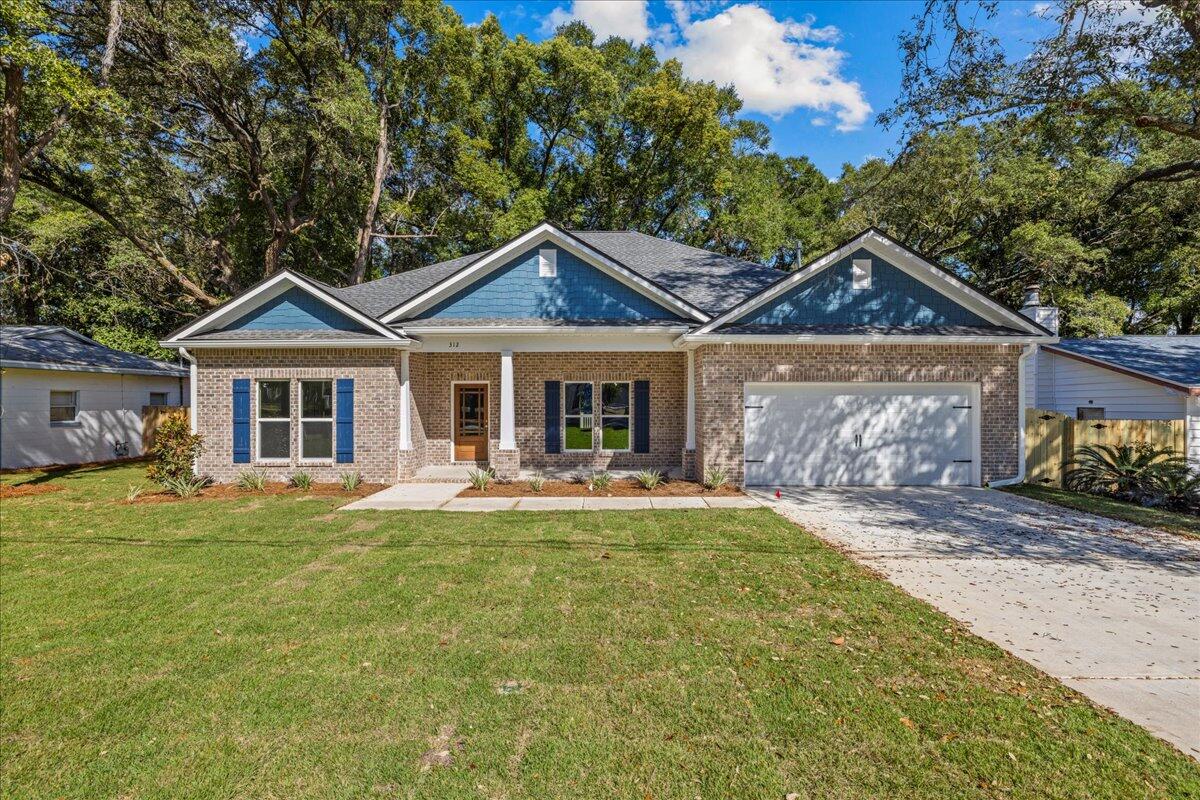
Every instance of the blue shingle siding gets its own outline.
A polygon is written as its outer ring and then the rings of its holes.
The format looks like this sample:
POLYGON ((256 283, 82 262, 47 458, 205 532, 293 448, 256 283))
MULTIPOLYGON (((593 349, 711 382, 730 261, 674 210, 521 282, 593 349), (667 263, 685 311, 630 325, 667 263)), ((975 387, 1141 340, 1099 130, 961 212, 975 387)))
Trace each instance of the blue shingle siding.
POLYGON ((365 330, 364 326, 316 297, 299 288, 290 288, 280 295, 255 308, 225 327, 224 330, 333 330, 354 331, 365 330))
POLYGON ((557 277, 540 277, 538 269, 538 247, 534 247, 419 315, 423 318, 483 318, 581 320, 610 319, 616 320, 681 319, 678 315, 564 250, 557 250, 557 277))
POLYGON ((848 324, 889 326, 952 325, 985 326, 989 323, 926 284, 864 249, 860 249, 737 321, 748 324, 848 324), (871 288, 854 290, 851 272, 853 259, 872 260, 871 288))

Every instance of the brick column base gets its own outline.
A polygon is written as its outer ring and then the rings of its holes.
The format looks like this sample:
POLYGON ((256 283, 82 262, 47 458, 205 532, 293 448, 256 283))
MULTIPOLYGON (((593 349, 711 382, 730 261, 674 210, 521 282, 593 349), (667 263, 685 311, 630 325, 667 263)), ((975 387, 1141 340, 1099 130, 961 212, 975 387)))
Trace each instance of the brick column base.
POLYGON ((683 477, 689 480, 694 480, 697 478, 696 471, 696 454, 695 450, 683 449, 682 454, 681 465, 683 477))
POLYGON ((501 450, 497 449, 492 452, 489 462, 490 467, 494 469, 496 478, 500 480, 513 480, 518 477, 520 469, 520 450, 501 450))
POLYGON ((400 450, 398 456, 398 465, 397 480, 400 481, 411 479, 422 465, 417 450, 400 450))

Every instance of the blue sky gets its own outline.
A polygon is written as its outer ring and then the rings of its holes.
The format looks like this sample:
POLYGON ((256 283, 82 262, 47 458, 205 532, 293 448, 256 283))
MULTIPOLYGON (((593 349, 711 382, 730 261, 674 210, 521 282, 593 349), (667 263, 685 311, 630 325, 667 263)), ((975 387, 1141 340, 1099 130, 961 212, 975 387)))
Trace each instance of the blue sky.
MULTIPOLYGON (((907 0, 844 2, 779 1, 661 0, 449 0, 467 23, 478 23, 489 13, 496 14, 508 35, 523 34, 535 40, 551 35, 556 24, 580 18, 600 34, 621 35, 638 43, 649 42, 663 56, 679 57, 689 76, 736 85, 747 104, 746 116, 766 122, 771 131, 774 150, 785 155, 807 155, 826 175, 836 178, 845 162, 858 164, 873 156, 886 157, 897 145, 898 132, 884 130, 874 122, 875 115, 892 105, 899 91, 902 67, 897 38, 924 4, 907 0)), ((1010 50, 1018 53, 1044 23, 1032 15, 1032 2, 1005 3, 992 26, 1010 50)))

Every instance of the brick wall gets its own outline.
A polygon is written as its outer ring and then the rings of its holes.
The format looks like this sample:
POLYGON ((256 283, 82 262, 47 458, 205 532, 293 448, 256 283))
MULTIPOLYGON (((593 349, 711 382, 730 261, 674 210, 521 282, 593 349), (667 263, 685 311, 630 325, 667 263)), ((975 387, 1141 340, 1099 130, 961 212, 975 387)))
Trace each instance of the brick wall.
POLYGON ((537 353, 519 352, 514 354, 516 437, 523 469, 676 469, 680 467, 685 435, 686 385, 686 355, 682 352, 609 352, 537 353), (556 454, 545 453, 545 407, 544 382, 549 381, 585 381, 593 383, 593 407, 597 417, 595 425, 599 428, 600 382, 648 380, 650 384, 650 453, 601 451, 599 430, 593 437, 593 451, 566 451, 556 454))
POLYGON ((714 466, 726 469, 732 481, 741 484, 743 477, 744 382, 881 382, 902 381, 925 382, 979 382, 981 389, 982 478, 985 482, 1013 476, 1018 467, 1018 359, 1022 348, 1014 345, 705 345, 696 351, 697 409, 697 463, 699 472, 714 466))
POLYGON ((458 382, 488 383, 489 454, 499 449, 500 393, 500 353, 413 353, 410 357, 410 376, 415 408, 413 416, 413 448, 423 447, 424 463, 432 465, 451 464, 451 424, 452 384, 458 382))
POLYGON ((320 482, 335 482, 341 473, 357 471, 369 482, 393 482, 397 477, 399 356, 392 349, 246 349, 212 350, 197 348, 197 429, 204 437, 204 450, 199 461, 199 472, 219 482, 232 482, 242 470, 251 469, 266 473, 271 480, 283 480, 301 468, 320 482), (354 378, 354 461, 351 465, 329 462, 299 463, 299 424, 298 379, 354 378), (291 458, 287 464, 257 464, 253 459, 257 449, 257 390, 251 385, 251 464, 234 464, 232 458, 232 381, 236 378, 291 380, 291 458))

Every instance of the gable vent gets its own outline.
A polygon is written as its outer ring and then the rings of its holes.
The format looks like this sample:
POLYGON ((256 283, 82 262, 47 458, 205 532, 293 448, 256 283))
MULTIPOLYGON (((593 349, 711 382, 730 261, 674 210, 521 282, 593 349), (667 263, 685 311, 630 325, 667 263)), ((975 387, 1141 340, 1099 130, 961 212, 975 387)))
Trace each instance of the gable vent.
POLYGON ((556 277, 557 272, 556 265, 557 250, 550 248, 539 250, 538 258, 539 268, 539 277, 548 278, 556 277))
POLYGON ((872 276, 872 261, 869 259, 854 259, 852 262, 852 287, 855 289, 870 289, 872 276))

